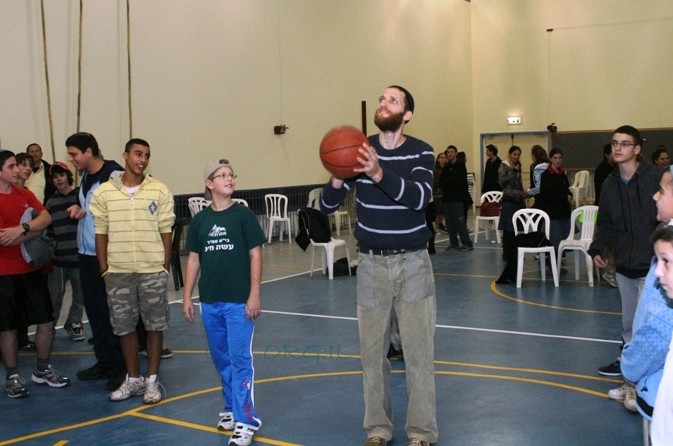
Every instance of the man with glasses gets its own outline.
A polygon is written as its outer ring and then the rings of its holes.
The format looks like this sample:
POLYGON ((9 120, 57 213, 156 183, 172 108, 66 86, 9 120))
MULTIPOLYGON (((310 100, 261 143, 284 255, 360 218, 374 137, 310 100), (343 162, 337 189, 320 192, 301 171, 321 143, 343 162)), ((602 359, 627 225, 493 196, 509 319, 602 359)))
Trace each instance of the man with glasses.
MULTIPOLYGON (((622 314, 622 343, 632 342, 632 325, 639 297, 654 253, 649 237, 657 225, 657 209, 652 197, 658 190, 663 171, 647 163, 640 163, 642 151, 642 139, 639 131, 630 125, 618 127, 613 134, 611 144, 613 158, 617 167, 604 181, 600 197, 598 216, 594 241, 590 247, 589 252, 598 268, 605 268, 608 262, 600 255, 608 244, 613 243, 617 283, 621 298, 622 314)), ((635 389, 626 383, 608 393, 611 399, 624 399, 625 408, 636 412, 635 389)), ((620 358, 612 363, 598 369, 598 373, 605 376, 621 376, 620 358)))

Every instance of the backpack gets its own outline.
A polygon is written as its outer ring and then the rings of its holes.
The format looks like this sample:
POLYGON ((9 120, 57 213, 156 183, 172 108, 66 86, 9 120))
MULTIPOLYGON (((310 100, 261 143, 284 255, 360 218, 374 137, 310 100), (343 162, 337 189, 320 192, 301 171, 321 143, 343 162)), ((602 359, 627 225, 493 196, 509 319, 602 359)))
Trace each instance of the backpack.
POLYGON ((309 246, 311 240, 317 243, 325 243, 331 241, 331 230, 328 217, 319 210, 308 207, 298 209, 297 215, 298 221, 298 233, 295 239, 296 243, 304 250, 309 246))

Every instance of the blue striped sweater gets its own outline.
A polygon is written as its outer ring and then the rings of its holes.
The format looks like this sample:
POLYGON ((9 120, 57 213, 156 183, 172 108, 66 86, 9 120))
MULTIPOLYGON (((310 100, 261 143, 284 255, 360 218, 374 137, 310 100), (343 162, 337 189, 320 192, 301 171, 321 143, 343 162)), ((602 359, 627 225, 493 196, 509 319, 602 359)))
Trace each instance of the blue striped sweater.
POLYGON ((320 203, 322 211, 327 214, 335 212, 339 207, 350 189, 356 185, 357 221, 355 236, 360 246, 377 249, 424 249, 431 233, 426 224, 424 211, 432 197, 433 171, 435 155, 431 146, 421 140, 408 136, 402 145, 393 150, 386 150, 380 145, 378 135, 369 136, 369 144, 376 150, 383 173, 382 179, 377 185, 366 175, 362 174, 345 182, 343 187, 339 189, 332 188, 330 181, 324 188, 320 203))

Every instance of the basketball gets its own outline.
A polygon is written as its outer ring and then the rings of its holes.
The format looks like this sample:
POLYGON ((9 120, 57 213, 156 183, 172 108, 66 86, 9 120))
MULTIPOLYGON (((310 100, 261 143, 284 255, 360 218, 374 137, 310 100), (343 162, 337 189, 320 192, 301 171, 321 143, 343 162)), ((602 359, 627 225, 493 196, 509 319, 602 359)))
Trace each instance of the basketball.
POLYGON ((358 129, 352 126, 344 125, 329 130, 324 136, 320 145, 320 158, 324 167, 335 176, 341 178, 349 178, 359 174, 352 169, 362 167, 356 158, 360 156, 358 149, 368 141, 365 135, 358 129))

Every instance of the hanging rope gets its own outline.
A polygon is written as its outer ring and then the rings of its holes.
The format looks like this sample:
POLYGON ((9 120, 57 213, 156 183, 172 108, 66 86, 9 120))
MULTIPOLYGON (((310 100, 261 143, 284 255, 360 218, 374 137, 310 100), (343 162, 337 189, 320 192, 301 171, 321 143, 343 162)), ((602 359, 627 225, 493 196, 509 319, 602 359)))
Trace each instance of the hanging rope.
POLYGON ((81 94, 82 52, 83 23, 83 0, 79 0, 79 8, 78 51, 78 59, 77 76, 78 80, 77 91, 77 100, 76 131, 79 132, 80 130, 81 114, 81 94))
POLYGON ((41 14, 42 32, 43 54, 46 85, 47 103, 50 139, 51 144, 52 160, 56 160, 54 140, 52 115, 51 106, 51 99, 49 77, 47 55, 46 25, 45 15, 44 0, 40 0, 41 14))
POLYGON ((129 138, 133 137, 132 105, 132 93, 131 62, 131 52, 130 9, 130 0, 126 0, 126 9, 127 31, 127 66, 128 88, 128 95, 129 129, 129 138))

